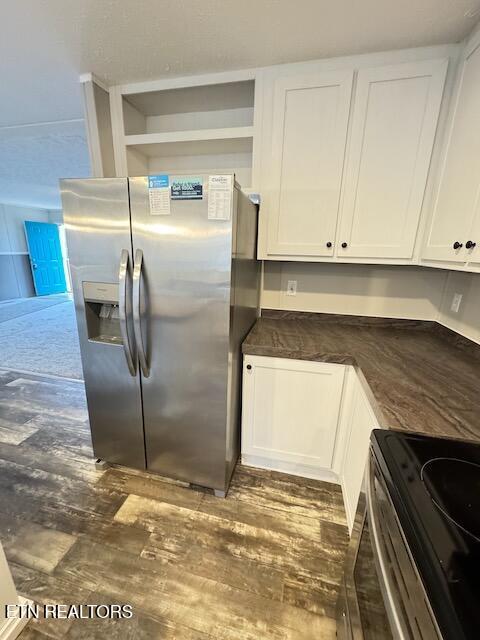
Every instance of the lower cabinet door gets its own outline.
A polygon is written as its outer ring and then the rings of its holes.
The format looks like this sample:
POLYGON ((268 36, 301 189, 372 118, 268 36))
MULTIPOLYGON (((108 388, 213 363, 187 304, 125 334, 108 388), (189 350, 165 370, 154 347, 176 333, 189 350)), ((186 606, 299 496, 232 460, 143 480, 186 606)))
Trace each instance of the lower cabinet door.
POLYGON ((242 459, 244 463, 314 478, 327 478, 331 472, 343 385, 345 369, 343 365, 259 356, 245 356, 243 376, 242 441, 242 459))
POLYGON ((340 428, 346 431, 346 442, 344 459, 340 474, 348 526, 351 533, 361 489, 368 457, 371 430, 380 426, 371 405, 365 393, 361 382, 356 374, 349 384, 353 385, 352 399, 345 416, 345 422, 340 428))

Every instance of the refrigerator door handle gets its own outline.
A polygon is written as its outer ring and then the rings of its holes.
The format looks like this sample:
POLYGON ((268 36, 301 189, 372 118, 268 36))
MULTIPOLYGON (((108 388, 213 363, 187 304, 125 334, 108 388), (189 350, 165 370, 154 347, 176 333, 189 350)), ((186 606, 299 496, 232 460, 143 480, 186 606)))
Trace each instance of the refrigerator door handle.
POLYGON ((150 368, 148 364, 143 341, 141 322, 140 295, 140 290, 143 261, 143 252, 141 249, 137 249, 135 253, 135 262, 133 276, 133 314, 135 339, 137 344, 138 356, 141 369, 144 376, 148 378, 150 374, 150 368))
POLYGON ((136 377, 136 366, 132 356, 132 352, 129 339, 127 325, 127 313, 126 309, 127 299, 127 276, 130 272, 129 265, 129 253, 127 249, 122 249, 121 253, 119 271, 119 318, 120 328, 125 356, 129 371, 132 377, 136 377))

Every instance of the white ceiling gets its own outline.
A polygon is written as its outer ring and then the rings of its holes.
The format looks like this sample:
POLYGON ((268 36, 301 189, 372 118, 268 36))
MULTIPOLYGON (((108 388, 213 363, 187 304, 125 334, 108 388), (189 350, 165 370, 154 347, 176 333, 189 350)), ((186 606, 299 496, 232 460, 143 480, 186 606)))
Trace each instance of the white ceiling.
POLYGON ((86 165, 86 149, 84 135, 50 127, 47 137, 25 136, 16 144, 13 130, 1 127, 22 124, 75 119, 83 117, 78 80, 78 74, 91 71, 109 85, 160 77, 242 68, 364 52, 455 42, 465 37, 479 18, 480 0, 277 0, 92 0, 24 0, 17 2, 2 2, 2 35, 0 39, 0 202, 7 196, 16 202, 25 197, 24 168, 30 175, 29 193, 42 200, 42 207, 52 195, 52 176, 81 174, 86 165))
POLYGON ((478 17, 468 17, 480 8, 479 0, 135 0, 22 0, 2 3, 2 35, 0 41, 0 126, 5 125, 82 117, 77 82, 78 73, 91 71, 110 84, 167 76, 258 66, 354 53, 454 42, 460 40, 470 31, 478 17))

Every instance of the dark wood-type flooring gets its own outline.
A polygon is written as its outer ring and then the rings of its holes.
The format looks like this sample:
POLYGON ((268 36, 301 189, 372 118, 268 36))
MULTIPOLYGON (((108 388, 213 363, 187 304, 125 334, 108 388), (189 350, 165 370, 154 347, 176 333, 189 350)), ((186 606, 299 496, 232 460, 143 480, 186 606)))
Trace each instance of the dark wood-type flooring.
POLYGON ((331 639, 335 637, 334 609, 347 541, 346 520, 339 486, 238 466, 226 500, 146 474, 122 468, 96 469, 93 463, 83 384, 4 371, 0 373, 0 535, 19 593, 39 603, 92 604, 133 604, 134 616, 131 620, 32 620, 20 636, 21 640, 54 638, 85 639, 248 640, 331 639))

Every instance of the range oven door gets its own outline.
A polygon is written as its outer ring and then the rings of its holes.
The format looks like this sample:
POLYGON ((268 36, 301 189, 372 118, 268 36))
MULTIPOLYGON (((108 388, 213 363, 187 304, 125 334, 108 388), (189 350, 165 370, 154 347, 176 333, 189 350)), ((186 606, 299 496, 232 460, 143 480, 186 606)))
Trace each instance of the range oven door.
POLYGON ((346 560, 344 579, 340 592, 337 609, 337 636, 339 640, 390 640, 395 637, 392 633, 377 572, 371 535, 369 519, 366 506, 366 487, 368 480, 368 468, 359 500, 346 560))
POLYGON ((343 589, 340 594, 337 611, 337 636, 342 640, 437 640, 441 637, 422 582, 411 554, 374 453, 371 450, 346 561, 343 589))

